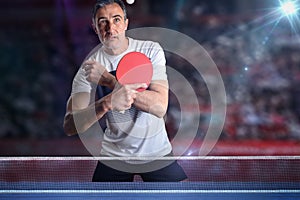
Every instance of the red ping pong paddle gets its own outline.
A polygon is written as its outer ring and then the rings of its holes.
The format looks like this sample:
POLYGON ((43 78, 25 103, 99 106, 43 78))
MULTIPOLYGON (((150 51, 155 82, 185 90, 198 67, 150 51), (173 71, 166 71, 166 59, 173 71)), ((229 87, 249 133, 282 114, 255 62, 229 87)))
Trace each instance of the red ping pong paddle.
MULTIPOLYGON (((130 52, 123 56, 118 64, 116 71, 116 77, 119 83, 123 85, 127 84, 144 83, 146 83, 148 87, 149 86, 152 78, 153 72, 153 68, 152 64, 150 60, 145 54, 138 52, 130 52)), ((140 88, 136 90, 140 92, 145 90, 147 88, 140 88)))

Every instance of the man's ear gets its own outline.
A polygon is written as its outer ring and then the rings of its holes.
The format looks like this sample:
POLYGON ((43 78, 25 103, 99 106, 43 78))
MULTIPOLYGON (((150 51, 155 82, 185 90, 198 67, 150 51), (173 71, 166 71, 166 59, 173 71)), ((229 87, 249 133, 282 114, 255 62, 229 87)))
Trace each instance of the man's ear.
POLYGON ((125 21, 125 30, 127 30, 129 22, 128 17, 125 21))
POLYGON ((95 33, 98 35, 98 33, 94 22, 92 22, 92 27, 95 33))

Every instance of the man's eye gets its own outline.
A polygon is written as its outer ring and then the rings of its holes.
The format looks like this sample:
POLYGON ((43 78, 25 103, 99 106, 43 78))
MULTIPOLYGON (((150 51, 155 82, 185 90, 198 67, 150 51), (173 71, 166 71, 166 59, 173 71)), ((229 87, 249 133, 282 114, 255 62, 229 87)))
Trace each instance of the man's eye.
POLYGON ((119 18, 115 18, 114 21, 116 22, 120 22, 122 20, 119 18))
POLYGON ((107 20, 100 20, 97 22, 99 23, 97 24, 102 26, 107 24, 107 20))

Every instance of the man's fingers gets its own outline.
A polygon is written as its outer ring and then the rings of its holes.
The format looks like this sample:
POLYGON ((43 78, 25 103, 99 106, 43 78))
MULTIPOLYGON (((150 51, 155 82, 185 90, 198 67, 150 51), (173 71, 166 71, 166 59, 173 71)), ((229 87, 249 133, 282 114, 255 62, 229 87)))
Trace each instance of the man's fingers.
POLYGON ((92 60, 88 60, 84 62, 84 65, 92 65, 96 63, 96 61, 92 60))
POLYGON ((83 69, 85 70, 89 70, 94 67, 93 66, 96 62, 97 61, 90 60, 86 61, 83 63, 83 69))
POLYGON ((134 84, 128 84, 127 87, 132 90, 135 90, 141 88, 145 88, 145 89, 149 86, 145 83, 138 83, 134 84))

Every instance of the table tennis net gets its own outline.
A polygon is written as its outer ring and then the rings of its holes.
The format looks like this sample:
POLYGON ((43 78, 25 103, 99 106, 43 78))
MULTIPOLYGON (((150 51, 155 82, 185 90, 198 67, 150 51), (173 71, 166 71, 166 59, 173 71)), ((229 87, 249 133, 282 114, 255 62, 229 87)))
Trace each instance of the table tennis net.
MULTIPOLYGON (((224 157, 220 156, 210 157, 194 157, 173 157, 165 158, 171 160, 177 160, 188 176, 188 181, 195 182, 211 181, 216 182, 291 182, 300 182, 300 156, 290 156, 248 157, 224 157)), ((91 182, 93 173, 97 163, 101 158, 87 157, 0 157, 0 182, 20 182, 24 181, 29 182, 91 182)), ((140 181, 138 175, 135 181, 140 181)), ((115 158, 109 158, 111 161, 115 158)), ((126 158, 121 159, 126 161, 126 158)), ((102 158, 104 160, 108 158, 102 158)))

